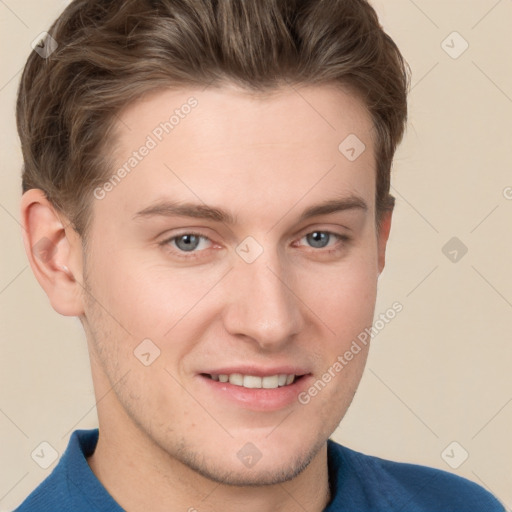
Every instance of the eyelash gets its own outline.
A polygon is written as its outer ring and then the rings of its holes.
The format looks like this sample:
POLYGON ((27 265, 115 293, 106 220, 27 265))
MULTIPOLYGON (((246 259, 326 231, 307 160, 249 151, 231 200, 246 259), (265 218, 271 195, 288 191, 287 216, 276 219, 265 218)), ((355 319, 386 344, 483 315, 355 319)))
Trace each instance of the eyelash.
MULTIPOLYGON (((299 240, 301 240, 311 234, 316 233, 321 233, 330 235, 338 239, 338 241, 333 249, 311 248, 315 252, 330 255, 340 250, 340 246, 351 241, 351 238, 345 235, 324 230, 314 230, 301 236, 299 240)), ((187 231, 166 239, 159 243, 159 246, 161 246, 169 248, 171 243, 177 239, 186 235, 190 235, 213 242, 208 237, 193 231, 187 231)), ((173 248, 172 247, 171 252, 179 258, 188 259, 194 259, 202 256, 200 254, 206 250, 195 250, 188 252, 173 248)))

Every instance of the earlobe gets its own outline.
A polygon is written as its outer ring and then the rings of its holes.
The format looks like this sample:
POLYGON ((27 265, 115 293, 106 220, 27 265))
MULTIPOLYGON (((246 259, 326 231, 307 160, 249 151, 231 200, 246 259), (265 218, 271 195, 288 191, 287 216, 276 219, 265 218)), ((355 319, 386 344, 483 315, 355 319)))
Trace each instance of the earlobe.
POLYGON ((53 308, 59 313, 66 316, 79 316, 83 314, 82 295, 82 286, 81 247, 80 238, 68 224, 64 216, 58 212, 47 199, 43 191, 38 189, 31 189, 24 193, 21 202, 21 217, 25 250, 31 267, 35 276, 47 295, 53 308))
POLYGON ((387 243, 389 236, 391 228, 392 215, 393 211, 390 210, 383 213, 380 221, 380 225, 378 235, 378 271, 379 277, 382 272, 385 266, 385 259, 387 243))

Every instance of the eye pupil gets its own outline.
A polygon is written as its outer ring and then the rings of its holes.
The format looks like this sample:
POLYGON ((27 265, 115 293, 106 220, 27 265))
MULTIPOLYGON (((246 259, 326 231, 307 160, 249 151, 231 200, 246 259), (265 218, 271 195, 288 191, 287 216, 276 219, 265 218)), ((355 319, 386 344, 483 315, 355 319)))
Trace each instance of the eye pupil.
POLYGON ((186 234, 176 238, 175 242, 177 247, 181 250, 188 251, 194 250, 198 246, 199 242, 199 237, 195 235, 186 234))
POLYGON ((316 231, 307 235, 308 243, 310 243, 313 247, 318 248, 322 248, 326 246, 328 244, 329 240, 329 234, 324 232, 318 232, 316 231))

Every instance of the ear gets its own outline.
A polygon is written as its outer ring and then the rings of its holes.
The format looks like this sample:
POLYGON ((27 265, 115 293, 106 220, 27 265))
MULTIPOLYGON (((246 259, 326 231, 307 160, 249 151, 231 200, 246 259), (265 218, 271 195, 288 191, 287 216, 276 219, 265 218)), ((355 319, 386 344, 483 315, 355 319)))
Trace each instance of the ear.
POLYGON ((383 213, 380 221, 380 225, 378 233, 378 269, 379 275, 383 271, 385 264, 385 257, 388 238, 390 233, 393 210, 388 210, 383 213))
POLYGON ((25 250, 32 270, 39 283, 46 293, 53 308, 59 313, 66 316, 79 316, 83 314, 82 295, 82 248, 81 239, 68 222, 64 215, 57 211, 47 199, 43 191, 38 189, 31 189, 23 194, 21 202, 21 217, 25 250))

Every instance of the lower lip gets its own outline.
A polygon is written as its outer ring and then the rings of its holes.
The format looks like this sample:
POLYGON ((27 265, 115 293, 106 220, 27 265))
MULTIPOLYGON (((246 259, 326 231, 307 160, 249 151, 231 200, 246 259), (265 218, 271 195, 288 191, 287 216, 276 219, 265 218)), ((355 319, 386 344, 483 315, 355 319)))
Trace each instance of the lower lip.
POLYGON ((203 375, 199 375, 200 379, 208 388, 212 392, 218 397, 223 397, 242 408, 259 411, 273 411, 282 409, 294 403, 298 403, 298 395, 308 387, 312 375, 304 375, 292 384, 272 389, 258 388, 247 388, 227 383, 221 383, 203 375))

